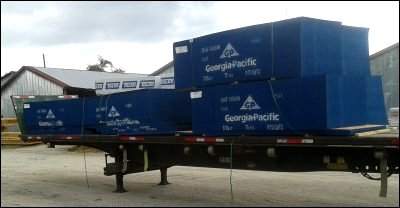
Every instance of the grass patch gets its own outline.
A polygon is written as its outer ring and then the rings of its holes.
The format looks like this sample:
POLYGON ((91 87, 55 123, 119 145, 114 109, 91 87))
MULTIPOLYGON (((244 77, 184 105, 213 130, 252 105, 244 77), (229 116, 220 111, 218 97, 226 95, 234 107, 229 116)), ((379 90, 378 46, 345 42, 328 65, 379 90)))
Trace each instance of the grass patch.
POLYGON ((31 147, 39 145, 44 145, 41 143, 37 144, 26 145, 16 144, 3 144, 1 145, 1 149, 13 149, 24 148, 31 147))
POLYGON ((72 147, 68 149, 66 149, 70 152, 84 153, 82 152, 84 151, 86 153, 95 153, 104 152, 102 151, 91 147, 83 146, 74 146, 72 147))
POLYGON ((1 145, 1 149, 15 149, 23 147, 22 145, 12 145, 6 144, 8 145, 1 145))

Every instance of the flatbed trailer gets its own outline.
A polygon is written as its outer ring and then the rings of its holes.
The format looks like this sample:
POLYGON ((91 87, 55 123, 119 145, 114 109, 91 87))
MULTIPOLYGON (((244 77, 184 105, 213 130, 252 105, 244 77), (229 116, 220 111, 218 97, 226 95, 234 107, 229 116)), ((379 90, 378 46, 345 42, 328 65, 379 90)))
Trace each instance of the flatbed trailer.
POLYGON ((23 141, 41 141, 49 147, 55 147, 55 145, 78 145, 92 147, 106 152, 104 174, 108 176, 115 175, 117 188, 115 192, 125 192, 123 185, 123 175, 154 170, 161 170, 161 180, 160 185, 168 185, 167 169, 175 165, 186 166, 223 168, 232 169, 296 172, 321 171, 338 171, 360 173, 369 179, 381 180, 380 196, 385 198, 387 190, 387 179, 390 175, 399 173, 399 135, 398 130, 392 133, 375 131, 371 133, 364 133, 353 136, 313 136, 309 135, 299 136, 231 136, 206 137, 197 135, 193 135, 189 132, 180 132, 174 135, 129 136, 109 135, 21 135, 23 141), (381 178, 372 178, 369 173, 380 173, 381 178), (108 156, 114 157, 116 162, 108 162, 108 156))

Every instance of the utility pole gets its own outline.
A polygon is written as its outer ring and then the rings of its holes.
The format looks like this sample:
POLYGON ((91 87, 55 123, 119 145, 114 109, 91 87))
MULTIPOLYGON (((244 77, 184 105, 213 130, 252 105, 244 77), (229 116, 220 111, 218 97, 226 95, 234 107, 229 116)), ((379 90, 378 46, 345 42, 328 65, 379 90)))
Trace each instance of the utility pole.
POLYGON ((45 56, 43 52, 43 60, 44 68, 46 68, 45 60, 45 56))

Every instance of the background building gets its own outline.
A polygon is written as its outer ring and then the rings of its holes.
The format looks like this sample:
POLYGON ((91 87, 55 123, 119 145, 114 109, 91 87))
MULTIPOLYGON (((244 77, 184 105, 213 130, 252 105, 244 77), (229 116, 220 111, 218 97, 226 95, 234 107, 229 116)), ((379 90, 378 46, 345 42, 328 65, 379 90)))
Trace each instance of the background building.
POLYGON ((174 76, 174 62, 172 61, 170 62, 159 69, 148 75, 151 76, 170 76, 170 75, 174 76))
POLYGON ((140 74, 127 73, 123 74, 119 73, 103 72, 98 72, 83 70, 64 69, 56 68, 48 68, 27 66, 23 66, 16 72, 11 72, 5 75, 1 79, 1 114, 3 117, 16 118, 15 113, 10 96, 13 95, 77 95, 81 97, 95 96, 95 80, 107 78, 121 78, 138 75, 144 76, 140 74))
POLYGON ((399 43, 397 43, 380 51, 370 56, 370 60, 371 74, 374 75, 382 75, 382 83, 385 101, 386 112, 388 113, 390 108, 399 107, 399 43))

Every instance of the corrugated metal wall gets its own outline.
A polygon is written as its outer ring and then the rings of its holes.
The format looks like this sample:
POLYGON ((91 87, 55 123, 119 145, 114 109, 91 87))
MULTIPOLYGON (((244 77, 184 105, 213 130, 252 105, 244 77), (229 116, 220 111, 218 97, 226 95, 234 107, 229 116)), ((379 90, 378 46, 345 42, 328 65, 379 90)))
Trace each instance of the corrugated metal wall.
MULTIPOLYGON (((15 114, 10 97, 12 95, 63 95, 63 88, 35 74, 27 70, 18 75, 6 88, 2 89, 1 94, 1 114, 4 117, 16 117, 15 114)), ((19 131, 19 129, 15 128, 8 128, 12 131, 19 131)))
POLYGON ((172 66, 166 69, 158 74, 154 75, 155 76, 162 76, 166 74, 174 74, 174 69, 173 64, 172 66))
POLYGON ((371 73, 373 75, 382 75, 382 84, 384 92, 386 111, 389 112, 388 109, 394 107, 399 107, 399 49, 398 44, 397 46, 377 56, 370 59, 371 73))

